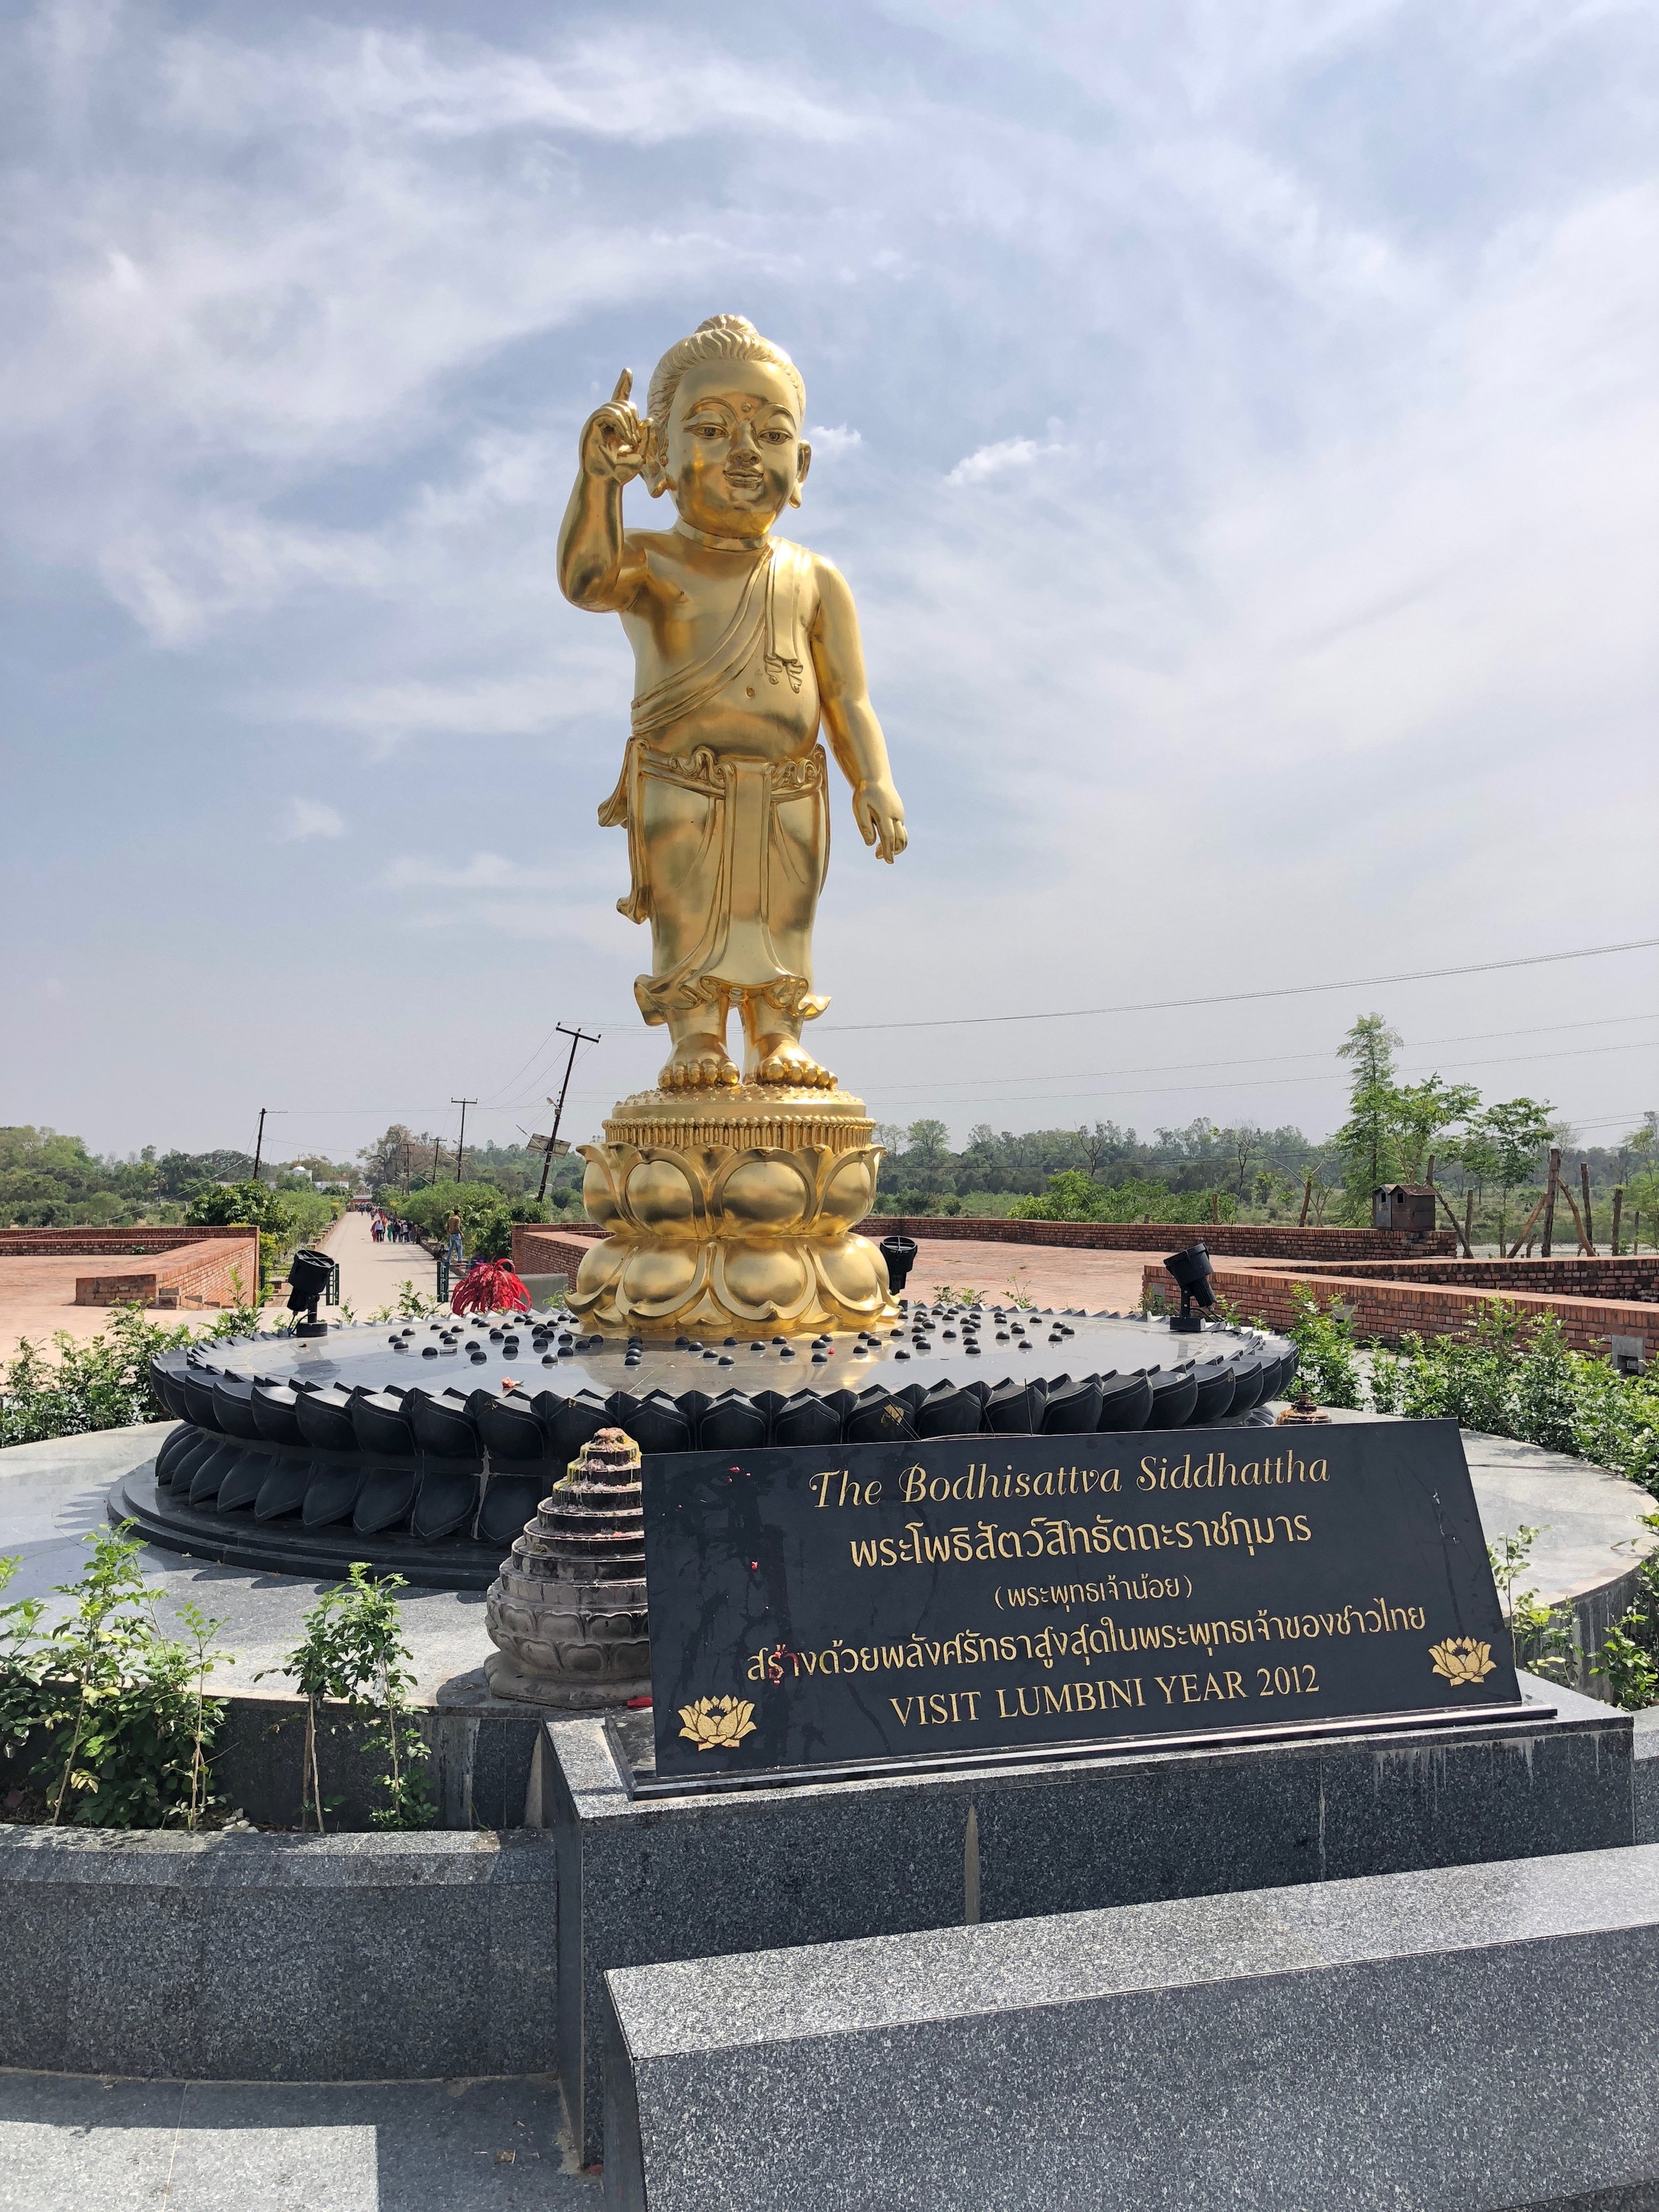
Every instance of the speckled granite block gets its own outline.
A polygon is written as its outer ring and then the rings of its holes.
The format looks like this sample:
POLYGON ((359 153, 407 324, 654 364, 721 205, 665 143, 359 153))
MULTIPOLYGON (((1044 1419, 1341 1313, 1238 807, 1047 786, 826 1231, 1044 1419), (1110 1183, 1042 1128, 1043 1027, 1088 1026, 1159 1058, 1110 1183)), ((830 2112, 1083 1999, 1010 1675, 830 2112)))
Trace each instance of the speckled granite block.
POLYGON ((1626 1845, 1633 1840, 1630 1716, 1523 1675, 1528 1695, 1557 1708, 1557 1718, 1228 1748, 1161 1750, 1062 1764, 815 1784, 700 1797, 630 1799, 599 1722, 575 1719, 550 1726, 545 1811, 560 1852, 560 2071, 586 2158, 599 2153, 600 1978, 608 1968, 1301 1883, 1403 1869, 1626 1845))
POLYGON ((117 1833, 0 1827, 0 1911, 7 1933, 8 2000, 0 2008, 0 2066, 181 2079, 358 2080, 538 2072, 551 2069, 556 1985, 555 1850, 544 1836, 434 1832, 314 1837, 117 1833))
POLYGON ((1659 1845, 1316 1884, 614 1972, 606 1978, 609 2094, 604 2170, 606 2212, 1130 2212, 1235 2206, 1259 2212, 1490 2212, 1589 2198, 1635 2210, 1659 2169, 1659 2119, 1647 2028, 1659 1949, 1659 1845))
POLYGON ((1633 1791, 1635 1840, 1639 1843, 1659 1842, 1659 1706, 1633 1715, 1633 1791))

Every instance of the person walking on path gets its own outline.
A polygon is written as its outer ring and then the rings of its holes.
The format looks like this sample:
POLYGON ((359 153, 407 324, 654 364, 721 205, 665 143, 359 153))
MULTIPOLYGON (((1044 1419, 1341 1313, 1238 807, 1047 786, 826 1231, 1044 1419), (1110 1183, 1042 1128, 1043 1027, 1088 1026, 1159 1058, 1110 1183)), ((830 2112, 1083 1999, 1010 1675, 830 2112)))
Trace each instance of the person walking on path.
POLYGON ((458 1211, 453 1211, 447 1224, 448 1262, 452 1268, 458 1270, 463 1267, 464 1261, 462 1219, 458 1211))

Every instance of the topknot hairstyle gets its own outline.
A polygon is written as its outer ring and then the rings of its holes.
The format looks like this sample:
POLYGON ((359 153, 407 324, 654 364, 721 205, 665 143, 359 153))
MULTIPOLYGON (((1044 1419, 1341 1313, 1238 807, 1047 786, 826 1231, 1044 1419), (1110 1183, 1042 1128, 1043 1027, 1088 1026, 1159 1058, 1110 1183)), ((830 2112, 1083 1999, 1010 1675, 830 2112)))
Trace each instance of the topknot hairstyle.
POLYGON ((721 313, 705 319, 692 334, 669 349, 653 371, 648 390, 647 412, 659 436, 665 434, 668 418, 678 387, 687 370, 708 362, 747 360, 765 362, 782 371, 794 389, 804 430, 805 409, 804 382, 793 360, 781 348, 764 338, 745 317, 721 313))

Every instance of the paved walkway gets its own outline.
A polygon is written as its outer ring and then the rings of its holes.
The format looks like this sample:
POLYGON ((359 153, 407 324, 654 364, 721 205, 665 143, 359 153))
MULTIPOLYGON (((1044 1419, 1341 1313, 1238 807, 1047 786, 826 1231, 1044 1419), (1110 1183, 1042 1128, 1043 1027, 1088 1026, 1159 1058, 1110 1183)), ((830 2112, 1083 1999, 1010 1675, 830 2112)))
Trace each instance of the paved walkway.
POLYGON ((428 1297, 436 1295, 436 1261, 418 1243, 374 1243, 368 1214, 348 1212, 325 1233, 321 1244, 339 1264, 341 1298, 361 1322, 389 1305, 395 1308, 401 1285, 406 1281, 428 1297))
POLYGON ((548 2079, 353 2084, 175 2083, 0 2072, 0 2212, 599 2212, 600 2182, 575 2170, 557 2084, 548 2079))

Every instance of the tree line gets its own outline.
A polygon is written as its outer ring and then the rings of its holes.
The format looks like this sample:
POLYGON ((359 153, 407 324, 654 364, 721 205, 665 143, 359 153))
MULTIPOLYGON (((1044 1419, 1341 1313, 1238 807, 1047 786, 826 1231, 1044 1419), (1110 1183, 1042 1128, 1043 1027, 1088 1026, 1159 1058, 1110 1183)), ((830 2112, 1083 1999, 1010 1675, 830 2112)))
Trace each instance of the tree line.
MULTIPOLYGON (((1524 1219, 1554 1145, 1577 1189, 1583 1168, 1601 1218, 1613 1189, 1622 1190, 1626 1242, 1640 1215, 1644 1243, 1659 1242, 1659 1113, 1650 1112, 1614 1146, 1582 1146, 1548 1102, 1523 1097, 1484 1103, 1474 1087, 1432 1075, 1408 1084, 1397 1072, 1401 1040, 1381 1015, 1358 1018, 1337 1049, 1350 1086, 1347 1118, 1327 1138, 1310 1139, 1297 1127, 1195 1118, 1181 1127, 1157 1127, 1149 1139, 1110 1120, 1016 1132, 976 1124, 958 1149, 940 1119, 881 1127, 878 1209, 896 1214, 1021 1214, 1038 1218, 1328 1224, 1369 1222, 1377 1185, 1433 1179, 1479 1238, 1506 1240, 1524 1219)), ((461 1211, 472 1243, 503 1243, 513 1221, 580 1215, 581 1158, 574 1152, 553 1162, 542 1193, 543 1154, 526 1145, 470 1144, 459 1162, 453 1139, 394 1122, 348 1161, 313 1154, 262 1166, 261 1182, 280 1194, 362 1189, 434 1233, 451 1210, 461 1211)), ((213 1193, 249 1185, 254 1162, 245 1152, 143 1151, 125 1160, 93 1155, 79 1138, 33 1127, 0 1127, 0 1224, 53 1226, 219 1218, 213 1193)))

